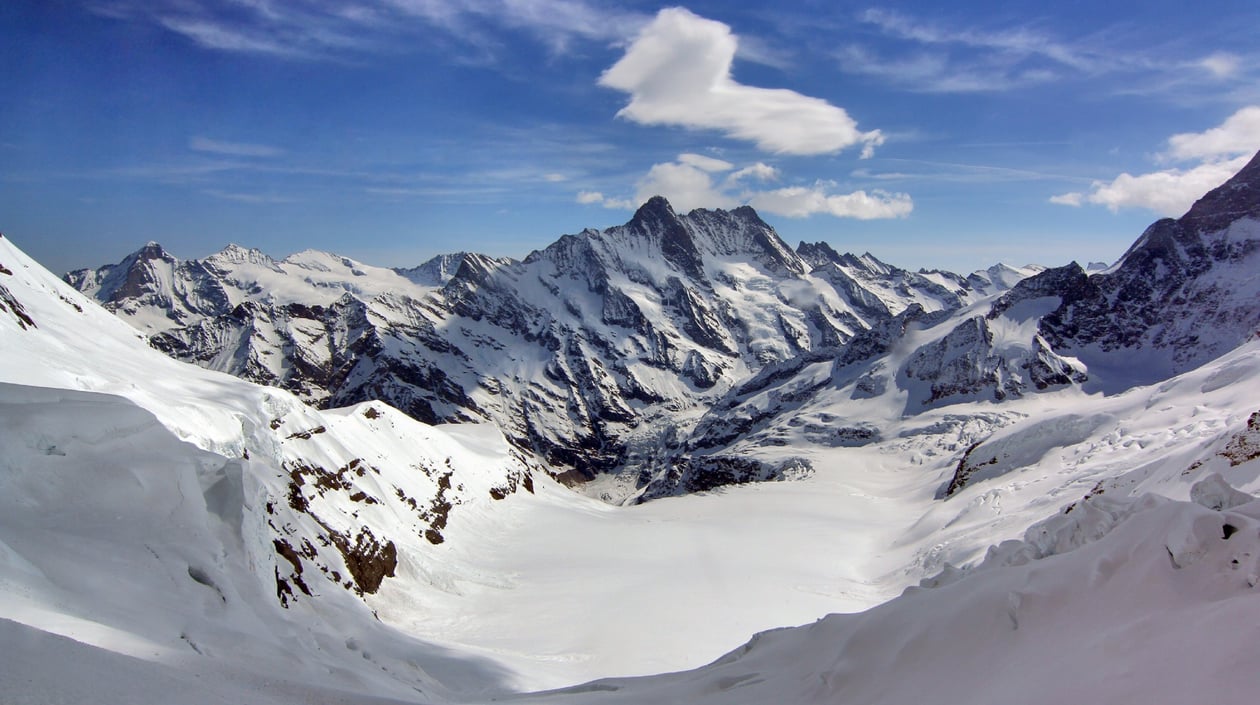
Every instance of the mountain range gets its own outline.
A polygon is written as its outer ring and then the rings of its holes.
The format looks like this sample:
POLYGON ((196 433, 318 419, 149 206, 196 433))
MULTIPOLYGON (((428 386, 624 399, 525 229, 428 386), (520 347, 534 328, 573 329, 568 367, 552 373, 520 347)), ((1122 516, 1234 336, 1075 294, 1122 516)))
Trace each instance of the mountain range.
POLYGON ((235 245, 202 260, 179 260, 151 242, 118 264, 55 277, 0 238, 0 639, 7 645, 0 683, 17 702, 490 702, 903 702, 917 696, 945 702, 1178 701, 1251 702, 1260 688, 1249 654, 1260 576, 1260 274, 1260 155, 1180 218, 1154 222, 1112 266, 996 267, 967 275, 903 269, 816 243, 791 248, 749 207, 680 213, 653 197, 623 226, 565 236, 520 261, 459 252, 406 270, 375 267, 313 250, 278 259, 235 245))
MULTIPOLYGON (((794 251, 749 207, 678 214, 659 196, 646 202, 624 226, 569 235, 519 261, 465 253, 441 256, 413 269, 378 269, 329 253, 306 251, 281 260, 233 245, 203 260, 179 261, 152 242, 115 265, 69 273, 66 280, 148 334, 152 345, 178 359, 292 391, 319 408, 382 400, 426 423, 490 420, 540 467, 575 485, 612 477, 594 485, 612 501, 640 500, 747 479, 781 477, 802 464, 768 465, 727 451, 722 440, 746 433, 766 410, 746 413, 720 431, 702 417, 715 404, 728 409, 748 392, 813 360, 835 361, 835 384, 850 376, 857 396, 908 395, 904 414, 959 401, 1005 398, 1076 385, 1113 392, 1184 371, 1234 348, 1260 327, 1260 314, 1238 282, 1254 270, 1255 239, 1231 234, 1221 214, 1255 215, 1255 160, 1230 183, 1214 191, 1181 219, 1154 223, 1114 267, 1090 274, 1074 263, 1053 270, 999 266, 965 276, 939 271, 908 272, 866 255, 839 254, 825 243, 801 243, 794 251), (896 366, 881 358, 921 327, 945 333, 922 341, 896 366)), ((858 427, 845 431, 853 443, 866 433, 858 427)))

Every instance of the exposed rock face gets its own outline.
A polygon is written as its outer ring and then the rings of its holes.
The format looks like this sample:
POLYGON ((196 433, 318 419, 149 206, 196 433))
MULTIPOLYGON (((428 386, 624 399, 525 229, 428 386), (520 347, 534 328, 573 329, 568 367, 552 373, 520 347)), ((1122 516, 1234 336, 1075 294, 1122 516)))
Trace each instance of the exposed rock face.
POLYGON ((1260 309, 1256 297, 1256 273, 1260 268, 1260 153, 1232 179, 1205 195, 1180 219, 1163 219, 1150 226, 1112 269, 1064 287, 1062 305, 1042 320, 1041 331, 1056 351, 1079 356, 1086 364, 1101 363, 1143 350, 1149 378, 1132 381, 1149 381, 1191 368, 1230 350, 1260 331, 1260 309))
POLYGON ((814 471, 807 460, 796 458, 774 464, 750 458, 734 456, 702 456, 678 458, 666 471, 656 475, 646 485, 638 500, 642 502, 663 497, 710 491, 724 486, 754 482, 778 481, 806 477, 814 471))
POLYGON ((1220 452, 1221 456, 1227 458, 1232 466, 1240 465, 1260 456, 1260 410, 1250 415, 1246 428, 1234 435, 1224 449, 1220 452))
POLYGON ((910 357, 903 369, 907 379, 929 383, 930 394, 920 402, 925 405, 932 404, 957 396, 974 398, 984 390, 989 390, 996 402, 1012 394, 1020 394, 1020 384, 1004 375, 1006 360, 993 352, 993 335, 983 318, 975 317, 959 325, 943 338, 920 348, 910 357))

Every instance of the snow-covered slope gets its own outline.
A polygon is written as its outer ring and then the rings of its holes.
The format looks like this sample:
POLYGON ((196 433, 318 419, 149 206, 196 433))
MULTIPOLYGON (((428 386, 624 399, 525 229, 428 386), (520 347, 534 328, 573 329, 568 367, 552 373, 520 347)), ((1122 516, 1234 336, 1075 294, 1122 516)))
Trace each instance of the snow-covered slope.
POLYGON ((1260 689, 1253 651, 1260 608, 1260 500, 1227 488, 1216 474, 1202 481, 1200 503, 1171 501, 1150 495, 1116 501, 1099 496, 1030 529, 1024 539, 1002 543, 964 577, 950 572, 863 614, 830 616, 810 626, 763 633, 743 647, 698 671, 632 680, 608 680, 528 698, 521 702, 610 703, 850 703, 895 705, 927 699, 941 705, 1096 703, 1251 703, 1260 689), (1221 487, 1236 494, 1221 507, 1221 487))
MULTIPOLYGON (((425 426, 379 402, 320 413, 291 395, 177 362, 147 347, 136 331, 88 301, 0 239, 0 342, 0 615, 12 635, 58 651, 66 643, 31 631, 63 636, 85 646, 147 662, 145 672, 229 678, 255 684, 271 681, 275 692, 356 690, 373 681, 372 692, 399 696, 496 687, 498 668, 472 657, 456 659, 377 620, 373 615, 399 604, 416 606, 461 580, 477 580, 452 544, 493 524, 498 509, 533 480, 495 429, 485 426, 448 433, 425 426)), ((2 671, 7 697, 16 671, 2 671)))

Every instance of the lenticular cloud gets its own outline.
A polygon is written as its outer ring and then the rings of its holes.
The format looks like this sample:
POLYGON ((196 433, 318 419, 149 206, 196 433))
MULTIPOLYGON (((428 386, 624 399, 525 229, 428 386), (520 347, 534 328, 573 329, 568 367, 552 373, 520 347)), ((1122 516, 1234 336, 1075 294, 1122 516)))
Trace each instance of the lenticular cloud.
POLYGON ((666 8, 641 32, 621 59, 601 76, 599 84, 631 94, 629 102, 617 115, 644 125, 673 125, 696 129, 719 129, 732 138, 751 141, 761 149, 776 153, 802 155, 828 154, 861 144, 864 158, 885 140, 878 130, 862 132, 846 111, 825 101, 789 90, 753 87, 740 84, 730 76, 738 41, 727 25, 698 16, 682 8, 666 8))

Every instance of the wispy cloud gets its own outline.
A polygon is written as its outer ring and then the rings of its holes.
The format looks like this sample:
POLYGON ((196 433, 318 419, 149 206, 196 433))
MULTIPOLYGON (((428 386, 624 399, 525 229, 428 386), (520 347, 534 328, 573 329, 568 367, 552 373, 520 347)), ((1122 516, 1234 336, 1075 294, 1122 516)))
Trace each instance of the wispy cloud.
POLYGON ((635 207, 635 203, 628 199, 622 199, 605 196, 602 192, 585 190, 577 192, 576 201, 578 204, 589 205, 599 205, 605 208, 619 210, 630 210, 635 207))
POLYGON ((1241 67, 1241 58, 1236 55, 1224 52, 1216 52, 1196 62, 1217 78, 1228 78, 1237 74, 1241 67))
POLYGON ((867 169, 853 170, 852 175, 858 178, 886 181, 931 181, 951 183, 1001 183, 1050 180, 1059 181, 1089 181, 1088 179, 1041 171, 993 165, 914 159, 890 158, 883 161, 909 167, 914 170, 880 172, 867 169))
POLYGON ((619 42, 629 38, 649 18, 645 15, 583 0, 287 0, 281 3, 268 0, 96 0, 90 7, 99 14, 121 20, 146 21, 177 34, 206 49, 226 52, 259 54, 297 60, 341 60, 382 51, 398 51, 421 35, 431 42, 435 28, 457 43, 473 47, 482 58, 494 52, 493 32, 507 30, 525 32, 557 54, 566 52, 575 41, 619 42))
POLYGON ((868 9, 859 16, 862 21, 874 25, 890 35, 928 45, 953 45, 1006 52, 1017 57, 1039 56, 1058 64, 1088 72, 1111 60, 1104 54, 1081 46, 1059 42, 1040 32, 1024 27, 995 30, 982 30, 970 28, 952 28, 915 19, 899 13, 880 9, 868 9))
POLYGON ((598 191, 582 191, 577 194, 577 203, 596 204, 608 208, 630 209, 656 195, 664 195, 678 210, 687 211, 697 208, 730 208, 746 203, 764 212, 794 218, 800 218, 818 214, 867 220, 906 217, 914 209, 910 195, 882 190, 840 192, 835 181, 817 181, 808 185, 794 185, 770 189, 753 187, 751 183, 765 183, 779 180, 783 174, 775 167, 759 162, 740 168, 729 162, 691 153, 683 153, 673 161, 654 164, 637 182, 635 198, 611 198, 598 191))
POLYGON ((1058 78, 1058 73, 1046 67, 1013 67, 1009 62, 983 58, 958 59, 941 52, 916 51, 908 55, 889 58, 862 46, 853 45, 839 49, 837 55, 840 69, 846 73, 869 76, 918 92, 929 93, 986 93, 1050 82, 1058 78))
POLYGON ((668 8, 660 11, 654 20, 635 38, 623 57, 600 77, 599 84, 630 94, 629 103, 618 112, 618 116, 644 125, 662 125, 719 131, 734 139, 752 142, 760 149, 781 154, 809 155, 828 154, 858 145, 866 157, 885 140, 879 130, 860 131, 855 120, 843 109, 818 98, 806 96, 790 90, 753 87, 737 82, 730 76, 739 41, 727 25, 695 15, 684 8, 668 8))
POLYGON ((611 145, 600 140, 601 132, 579 126, 555 124, 527 125, 489 123, 479 129, 476 142, 442 141, 399 149, 385 135, 363 143, 363 149, 345 152, 318 144, 304 144, 300 153, 257 141, 223 139, 239 135, 196 135, 187 140, 183 154, 169 155, 79 169, 41 169, 0 175, 4 180, 37 182, 76 181, 151 183, 177 187, 187 193, 241 203, 283 202, 280 197, 308 202, 362 199, 393 202, 422 201, 477 204, 568 200, 575 184, 589 188, 592 173, 624 183, 633 180, 634 174, 616 174, 620 161, 611 145))
POLYGON ((367 187, 363 189, 364 193, 385 199, 396 201, 407 201, 419 199, 428 202, 441 202, 467 205, 500 203, 505 195, 512 193, 512 189, 502 185, 491 186, 475 184, 447 184, 430 186, 367 187))
POLYGON ((1197 133, 1183 133, 1170 136, 1166 150, 1155 157, 1158 162, 1189 164, 1136 175, 1125 172, 1110 181, 1094 181, 1089 192, 1072 192, 1056 195, 1049 199, 1051 203, 1075 207, 1091 204, 1102 205, 1113 211, 1131 207, 1144 208, 1165 216, 1176 216, 1185 212, 1200 197, 1232 176, 1243 167, 1260 147, 1260 106, 1248 106, 1234 113, 1219 126, 1197 133))
POLYGON ((219 141, 200 136, 194 136, 189 143, 189 148, 195 151, 221 155, 245 157, 274 157, 283 154, 283 150, 271 146, 258 144, 219 141))
POLYGON ((246 192, 235 192, 212 189, 205 189, 201 193, 218 199, 249 204, 266 205, 294 203, 297 199, 270 194, 246 192))
POLYGON ((1121 47, 1115 33, 1101 29, 1093 35, 1062 38, 1034 24, 996 27, 957 26, 883 9, 868 9, 857 16, 860 23, 875 30, 883 40, 879 49, 854 42, 835 51, 842 72, 874 77, 908 90, 927 93, 973 93, 1003 91, 1067 80, 1124 75, 1132 82, 1115 88, 1118 92, 1152 90, 1151 86, 1167 86, 1240 79, 1243 59, 1223 51, 1204 55, 1168 54, 1166 48, 1149 46, 1121 47))

